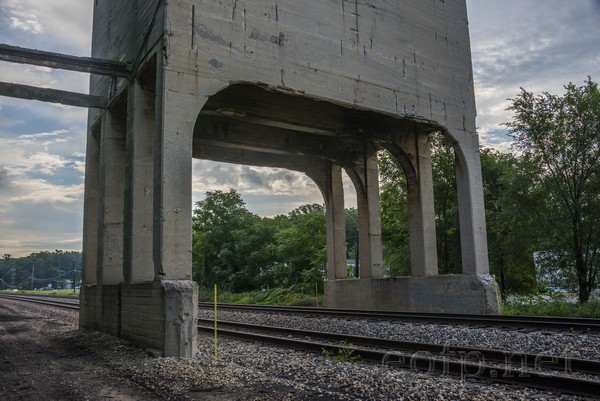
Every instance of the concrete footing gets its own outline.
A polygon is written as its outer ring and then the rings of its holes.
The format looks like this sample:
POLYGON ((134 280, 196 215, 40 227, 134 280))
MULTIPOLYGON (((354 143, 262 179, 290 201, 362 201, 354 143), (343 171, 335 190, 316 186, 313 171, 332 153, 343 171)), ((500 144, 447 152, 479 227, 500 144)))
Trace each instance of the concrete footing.
POLYGON ((501 314, 498 286, 490 275, 439 275, 430 277, 407 277, 331 280, 325 280, 325 303, 326 307, 394 311, 482 314, 501 314))
POLYGON ((124 338, 151 350, 162 356, 193 357, 197 352, 197 283, 187 280, 167 280, 158 282, 137 284, 93 285, 86 285, 82 287, 80 299, 80 327, 90 330, 99 331, 124 338))

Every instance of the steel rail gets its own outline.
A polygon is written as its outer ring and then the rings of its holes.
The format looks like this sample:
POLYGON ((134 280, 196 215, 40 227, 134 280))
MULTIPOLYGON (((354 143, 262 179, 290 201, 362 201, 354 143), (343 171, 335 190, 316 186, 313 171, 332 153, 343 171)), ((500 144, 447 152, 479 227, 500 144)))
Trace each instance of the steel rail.
MULTIPOLYGON (((386 349, 375 349, 359 348, 349 344, 337 345, 316 341, 303 340, 254 332, 226 329, 220 327, 219 334, 235 338, 282 346, 310 352, 323 353, 326 349, 329 353, 338 355, 347 354, 350 349, 352 356, 358 356, 366 362, 377 363, 392 368, 401 368, 430 373, 456 376, 465 379, 483 380, 490 382, 524 386, 558 392, 583 396, 597 396, 600 392, 600 381, 582 379, 569 376, 548 374, 537 371, 523 370, 508 364, 502 366, 486 364, 483 360, 478 359, 476 354, 466 355, 458 360, 441 355, 436 356, 429 352, 420 351, 409 355, 402 351, 386 349)), ((213 333, 215 327, 209 326, 198 326, 199 332, 213 333)), ((305 338, 309 334, 304 333, 305 338)))
MULTIPOLYGON (((260 325, 228 321, 218 320, 219 328, 224 326, 246 330, 256 330, 288 336, 295 336, 316 338, 322 340, 350 343, 354 345, 361 345, 376 348, 383 348, 412 353, 423 352, 444 357, 460 357, 468 355, 472 357, 477 357, 483 360, 508 365, 517 365, 534 369, 558 370, 596 375, 600 375, 600 361, 584 360, 580 359, 560 357, 544 354, 534 354, 470 347, 452 346, 446 345, 404 341, 329 332, 307 330, 265 325, 260 325)), ((211 325, 215 322, 210 319, 198 319, 199 324, 211 325)))
MULTIPOLYGON (((405 312, 358 310, 344 309, 283 306, 272 306, 237 304, 217 304, 220 309, 237 310, 291 314, 301 314, 347 318, 382 320, 396 320, 436 324, 457 324, 479 326, 488 326, 512 328, 514 327, 540 329, 568 331, 589 331, 600 332, 600 319, 586 318, 545 317, 484 315, 460 314, 405 312)), ((198 305, 203 308, 214 307, 214 304, 202 302, 198 305)))
POLYGON ((36 297, 31 297, 16 295, 0 294, 0 298, 10 299, 23 301, 27 302, 59 307, 64 308, 70 309, 79 310, 79 306, 78 303, 69 302, 63 301, 55 301, 44 299, 36 299, 36 297))

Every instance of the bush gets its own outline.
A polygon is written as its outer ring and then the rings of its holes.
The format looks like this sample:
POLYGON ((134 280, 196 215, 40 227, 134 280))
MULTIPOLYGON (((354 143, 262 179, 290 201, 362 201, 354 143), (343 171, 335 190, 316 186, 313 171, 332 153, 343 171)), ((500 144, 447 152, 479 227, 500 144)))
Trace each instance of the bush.
MULTIPOLYGON (((218 293, 218 303, 249 304, 279 305, 292 306, 316 306, 316 299, 314 294, 307 294, 300 291, 295 287, 289 288, 279 288, 253 291, 238 293, 234 293, 228 292, 218 293)), ((199 300, 205 302, 212 302, 214 299, 214 292, 207 289, 201 289, 199 293, 199 300)), ((323 295, 319 293, 319 303, 322 303, 323 295)))
POLYGON ((585 304, 573 302, 577 297, 567 294, 551 296, 550 295, 521 297, 510 297, 508 301, 503 304, 503 314, 508 315, 539 316, 581 317, 590 318, 600 318, 600 299, 592 300, 585 304))

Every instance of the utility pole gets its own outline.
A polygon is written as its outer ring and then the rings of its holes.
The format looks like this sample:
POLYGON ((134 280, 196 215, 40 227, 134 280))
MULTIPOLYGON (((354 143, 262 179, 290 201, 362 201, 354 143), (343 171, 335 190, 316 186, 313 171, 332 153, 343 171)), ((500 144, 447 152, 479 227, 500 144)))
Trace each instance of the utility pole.
POLYGON ((12 275, 11 280, 11 287, 14 287, 14 281, 15 273, 15 269, 14 266, 11 270, 12 275))
POLYGON ((34 279, 35 267, 32 263, 31 283, 31 290, 35 289, 34 288, 34 279))

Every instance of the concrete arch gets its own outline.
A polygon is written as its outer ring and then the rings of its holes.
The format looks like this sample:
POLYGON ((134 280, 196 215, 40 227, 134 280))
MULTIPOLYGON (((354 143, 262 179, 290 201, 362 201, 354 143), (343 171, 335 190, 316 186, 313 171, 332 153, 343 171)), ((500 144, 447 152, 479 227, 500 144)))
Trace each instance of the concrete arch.
POLYGON ((371 272, 356 280, 326 280, 326 302, 328 306, 483 313, 498 312, 487 267, 483 199, 475 123, 475 106, 465 1, 429 2, 418 0, 383 2, 376 7, 359 2, 354 12, 336 2, 283 0, 276 2, 247 1, 242 14, 231 1, 175 2, 154 2, 152 7, 137 7, 136 2, 108 1, 95 3, 91 57, 133 63, 133 79, 91 76, 90 95, 108 97, 109 110, 118 92, 127 89, 126 120, 105 110, 90 112, 89 127, 105 116, 100 132, 111 138, 110 118, 126 121, 125 137, 124 190, 119 193, 121 172, 106 180, 111 159, 110 142, 94 139, 94 129, 89 129, 89 171, 86 176, 84 289, 82 295, 80 326, 118 334, 169 356, 195 356, 196 285, 191 279, 191 158, 206 156, 240 160, 250 153, 293 165, 322 164, 323 187, 334 193, 339 167, 346 169, 364 188, 361 199, 369 216, 363 232, 368 232, 371 255, 377 254, 377 218, 376 164, 369 149, 400 145, 414 166, 416 211, 415 227, 430 225, 430 168, 423 138, 428 131, 445 128, 460 146, 458 179, 464 272, 460 277, 427 277, 436 272, 429 248, 431 230, 425 228, 416 236, 423 262, 417 276, 397 281, 377 277, 377 258, 370 256, 371 272), (104 230, 100 215, 108 212, 103 222, 116 223, 113 231, 104 230), (121 230, 119 217, 120 202, 125 212, 121 230), (103 265, 111 257, 119 263, 103 265), (115 267, 114 275, 101 269, 115 267))
POLYGON ((345 233, 343 189, 341 181, 341 167, 347 171, 356 189, 359 214, 359 233, 361 278, 382 277, 382 255, 377 156, 379 138, 410 123, 409 121, 366 110, 262 85, 243 82, 232 84, 207 98, 206 102, 195 123, 193 150, 194 157, 219 161, 266 166, 281 167, 304 172, 317 183, 325 199, 328 225, 328 279, 347 279, 345 252, 345 233))

